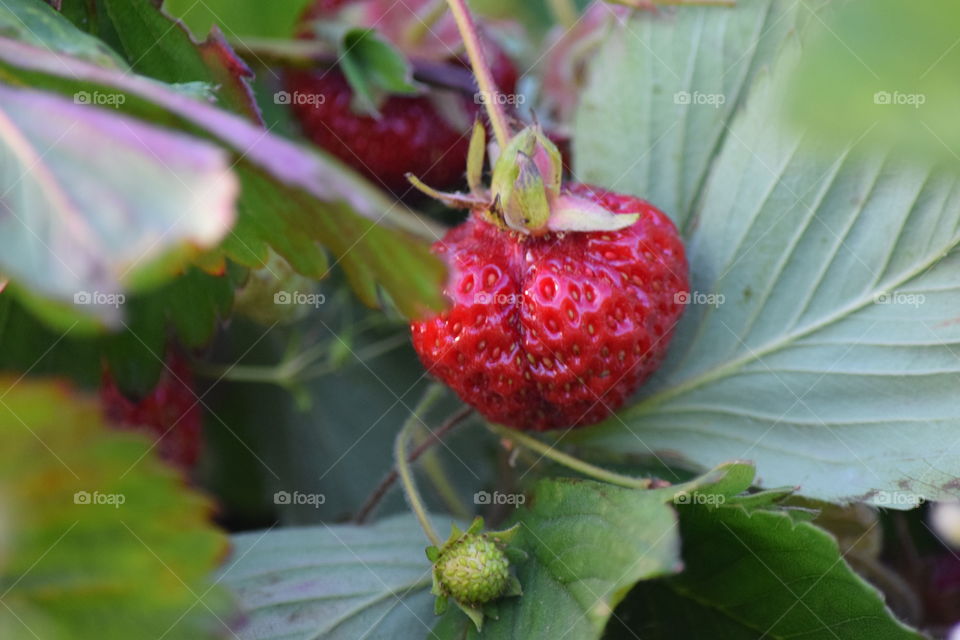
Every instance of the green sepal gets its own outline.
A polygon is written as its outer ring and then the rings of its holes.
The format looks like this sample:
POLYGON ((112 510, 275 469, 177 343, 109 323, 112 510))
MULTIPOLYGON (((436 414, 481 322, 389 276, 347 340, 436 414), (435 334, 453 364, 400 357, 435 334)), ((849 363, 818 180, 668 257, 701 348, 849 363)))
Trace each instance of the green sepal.
POLYGON ((506 148, 502 150, 494 165, 491 182, 491 191, 494 197, 499 197, 504 208, 509 208, 514 187, 521 171, 517 161, 518 156, 521 152, 530 155, 534 152, 536 137, 532 127, 527 127, 511 139, 506 148))
POLYGON ((486 206, 486 202, 481 198, 468 194, 452 192, 442 192, 431 187, 422 182, 418 177, 411 173, 407 173, 405 177, 415 188, 430 197, 443 203, 451 208, 464 209, 486 206))
POLYGON ((472 194, 477 195, 483 193, 483 186, 482 181, 485 157, 486 153, 486 130, 482 122, 478 118, 474 124, 473 130, 469 146, 467 162, 467 181, 472 194))
POLYGON ((615 213, 605 208, 593 200, 569 194, 564 194, 554 200, 553 207, 547 226, 550 231, 557 232, 604 231, 613 231, 623 229, 632 225, 639 220, 640 213, 615 213))
POLYGON ((521 584, 516 576, 511 576, 507 587, 501 597, 512 597, 521 596, 523 593, 521 584))
POLYGON ((463 604, 455 601, 457 605, 470 619, 475 625, 478 632, 482 631, 484 615, 483 611, 479 608, 463 604))
POLYGON ((377 118, 381 116, 379 109, 390 95, 414 95, 422 92, 422 87, 413 80, 413 66, 400 50, 379 35, 375 29, 355 27, 341 22, 319 21, 312 24, 314 34, 320 39, 336 47, 338 52, 338 64, 352 90, 353 95, 352 108, 358 113, 377 118))
POLYGON ((480 516, 476 516, 468 528, 466 533, 471 534, 478 534, 482 532, 484 524, 484 519, 480 516))
POLYGON ((538 125, 534 132, 537 141, 536 152, 534 158, 544 178, 548 195, 551 199, 559 195, 561 191, 563 172, 563 158, 559 149, 544 133, 538 125))
POLYGON ((537 165, 532 157, 520 152, 517 158, 519 170, 518 177, 514 189, 513 202, 514 206, 507 209, 507 223, 513 228, 537 233, 544 230, 550 217, 550 205, 547 195, 545 184, 537 165))
POLYGON ((488 533, 488 535, 494 538, 499 542, 509 544, 520 530, 520 524, 518 523, 507 529, 488 533))
POLYGON ((502 216, 509 228, 526 233, 542 233, 548 230, 547 223, 550 217, 554 200, 560 196, 562 173, 562 157, 557 147, 546 136, 537 124, 527 127, 513 138, 499 156, 494 166, 491 184, 491 194, 500 200, 502 216))

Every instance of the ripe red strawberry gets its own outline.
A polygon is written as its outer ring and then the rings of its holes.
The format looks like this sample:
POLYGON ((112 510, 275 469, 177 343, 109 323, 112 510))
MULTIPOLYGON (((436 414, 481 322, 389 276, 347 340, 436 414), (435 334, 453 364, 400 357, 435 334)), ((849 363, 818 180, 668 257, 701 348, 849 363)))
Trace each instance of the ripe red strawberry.
POLYGON ((183 356, 174 354, 168 358, 167 365, 154 389, 147 395, 137 401, 131 400, 120 391, 111 373, 105 370, 100 389, 101 402, 108 420, 120 428, 139 431, 157 441, 156 448, 165 460, 186 470, 193 469, 200 456, 202 415, 201 406, 193 390, 193 375, 188 362, 183 356))
MULTIPOLYGON (((354 95, 341 70, 333 69, 291 70, 284 75, 285 88, 294 98, 291 108, 306 137, 367 177, 373 182, 395 193, 402 193, 410 188, 404 173, 413 172, 433 184, 449 186, 461 181, 468 148, 469 127, 481 110, 472 94, 455 96, 448 91, 419 96, 392 95, 379 107, 380 119, 357 113, 352 106, 354 95), (439 106, 437 100, 442 93, 448 94, 445 109, 439 106)), ((514 93, 517 81, 517 72, 509 58, 499 46, 487 41, 488 55, 492 58, 494 78, 502 93, 514 93)), ((403 4, 389 3, 393 12, 405 12, 400 18, 384 18, 384 3, 367 2, 368 17, 378 16, 371 22, 388 33, 400 30, 401 18, 415 20, 417 15, 403 4)), ((432 42, 414 52, 421 58, 443 51, 441 62, 467 68, 466 60, 448 57, 456 45, 432 42)))
POLYGON ((446 292, 454 306, 437 317, 413 323, 413 343, 426 368, 490 420, 525 430, 542 430, 593 424, 611 414, 659 366, 683 307, 676 294, 687 291, 687 268, 682 244, 673 223, 662 212, 642 200, 579 184, 570 184, 567 192, 591 199, 614 213, 641 211, 640 220, 622 230, 529 236, 503 231, 476 214, 434 246, 451 270, 446 292))
MULTIPOLYGON (((688 283, 684 248, 671 219, 646 201, 583 184, 562 185, 562 159, 559 150, 536 125, 514 137, 494 165, 490 190, 481 187, 482 153, 471 153, 468 172, 471 194, 444 194, 430 189, 411 176, 417 186, 450 205, 471 208, 471 217, 433 246, 450 268, 446 293, 452 307, 438 315, 411 323, 413 344, 427 370, 454 389, 461 398, 490 420, 525 430, 542 430, 589 425, 609 416, 660 365, 682 310, 688 283)), ((484 128, 477 125, 472 143, 477 152, 485 147, 484 128)))

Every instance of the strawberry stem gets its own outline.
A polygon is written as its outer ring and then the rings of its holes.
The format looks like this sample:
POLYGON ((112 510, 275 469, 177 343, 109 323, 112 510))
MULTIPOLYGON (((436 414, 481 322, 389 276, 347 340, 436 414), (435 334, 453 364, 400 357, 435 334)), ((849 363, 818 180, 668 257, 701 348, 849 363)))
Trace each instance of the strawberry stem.
POLYGON ((562 452, 550 445, 518 431, 496 424, 488 423, 488 428, 496 435, 515 444, 529 449, 564 466, 596 480, 632 489, 649 489, 653 482, 648 478, 638 478, 624 475, 604 469, 562 452))
POLYGON ((489 65, 484 57, 478 30, 465 0, 448 0, 449 7, 453 15, 462 38, 481 93, 485 97, 484 102, 497 142, 501 149, 506 147, 511 137, 507 119, 502 102, 498 98, 499 92, 495 82, 489 65))
POLYGON ((423 501, 417 488, 408 459, 408 442, 413 432, 423 421, 421 416, 443 396, 444 390, 440 384, 433 384, 428 389, 405 423, 396 437, 394 449, 395 466, 408 503, 424 532, 434 546, 438 547, 442 546, 442 541, 430 521, 423 501))
MULTIPOLYGON (((413 463, 425 453, 434 445, 442 441, 445 436, 473 413, 473 409, 469 407, 463 407, 445 421, 437 428, 428 434, 426 438, 410 451, 407 457, 408 462, 413 463)), ((357 524, 364 524, 370 515, 399 477, 398 471, 394 468, 387 474, 376 488, 365 501, 354 517, 353 522, 357 524)))

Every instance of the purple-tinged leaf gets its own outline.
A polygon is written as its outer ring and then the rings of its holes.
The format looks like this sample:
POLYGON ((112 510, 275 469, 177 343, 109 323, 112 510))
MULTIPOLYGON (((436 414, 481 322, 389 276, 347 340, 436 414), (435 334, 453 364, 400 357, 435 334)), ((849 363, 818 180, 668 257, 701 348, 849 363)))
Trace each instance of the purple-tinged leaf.
MULTIPOLYGON (((93 104, 111 104, 126 99, 122 94, 95 92, 77 94, 74 102, 42 92, 0 86, 0 258, 0 271, 33 293, 82 305, 78 310, 92 312, 106 320, 117 318, 126 288, 156 280, 157 259, 192 253, 194 249, 217 246, 233 223, 239 182, 230 170, 228 154, 209 143, 155 127, 93 104)), ((165 259, 164 272, 174 266, 165 259)))
POLYGON ((125 112, 218 141, 235 153, 235 166, 243 184, 237 226, 224 245, 228 255, 243 265, 261 267, 268 256, 267 247, 271 246, 301 274, 316 278, 327 276, 329 268, 322 247, 330 249, 360 298, 369 305, 378 304, 377 285, 382 286, 403 313, 412 317, 443 306, 441 287, 445 272, 441 263, 430 254, 428 244, 410 235, 437 241, 443 232, 384 195, 351 170, 325 154, 279 138, 238 117, 139 76, 114 72, 0 37, 0 71, 19 81, 65 93, 96 90, 121 93, 127 98, 120 108, 125 112))

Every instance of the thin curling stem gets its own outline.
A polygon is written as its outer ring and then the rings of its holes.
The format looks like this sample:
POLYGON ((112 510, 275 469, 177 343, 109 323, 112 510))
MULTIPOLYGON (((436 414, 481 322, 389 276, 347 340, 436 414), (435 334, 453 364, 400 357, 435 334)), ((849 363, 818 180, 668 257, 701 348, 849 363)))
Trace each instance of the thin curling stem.
POLYGON ((404 424, 397 436, 394 449, 395 464, 404 493, 411 508, 424 532, 434 546, 441 546, 442 542, 429 519, 424 503, 415 482, 408 458, 408 441, 421 419, 422 414, 443 395, 443 388, 439 385, 432 385, 426 392, 408 420, 404 424))
POLYGON ((494 433, 502 438, 533 451, 583 475, 597 480, 632 489, 649 489, 652 483, 649 478, 639 478, 628 476, 607 470, 560 451, 552 446, 518 431, 497 424, 488 424, 488 428, 494 433))
POLYGON ((499 93, 489 65, 484 57, 477 28, 465 0, 448 0, 448 4, 453 15, 462 38, 480 90, 484 98, 484 102, 497 142, 501 149, 505 149, 511 137, 507 117, 502 103, 497 97, 499 93))

